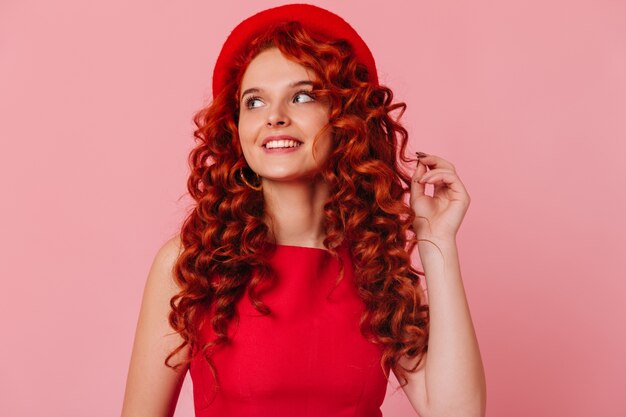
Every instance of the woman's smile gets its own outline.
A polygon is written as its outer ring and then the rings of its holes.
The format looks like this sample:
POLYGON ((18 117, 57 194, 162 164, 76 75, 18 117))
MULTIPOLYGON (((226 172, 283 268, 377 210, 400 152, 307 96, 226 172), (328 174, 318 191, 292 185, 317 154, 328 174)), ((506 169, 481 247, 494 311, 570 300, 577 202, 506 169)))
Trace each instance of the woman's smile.
POLYGON ((263 142, 263 147, 265 151, 269 154, 273 154, 288 153, 296 151, 302 145, 301 141, 291 136, 282 135, 280 136, 271 136, 266 138, 263 142))

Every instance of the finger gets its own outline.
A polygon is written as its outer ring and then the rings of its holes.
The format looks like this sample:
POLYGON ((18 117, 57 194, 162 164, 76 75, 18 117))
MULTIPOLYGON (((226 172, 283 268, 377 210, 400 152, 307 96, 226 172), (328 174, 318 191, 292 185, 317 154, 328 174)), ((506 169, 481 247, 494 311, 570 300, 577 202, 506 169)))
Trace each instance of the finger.
POLYGON ((433 177, 433 176, 443 172, 447 172, 451 173, 456 174, 455 171, 445 168, 435 168, 429 170, 421 176, 420 183, 425 183, 429 179, 433 177))
POLYGON ((427 165, 423 163, 421 158, 418 157, 416 165, 416 172, 420 177, 424 175, 424 174, 428 172, 428 168, 427 165))
POLYGON ((417 166, 412 176, 411 187, 411 195, 415 197, 419 196, 424 195, 425 189, 425 185, 419 182, 418 182, 427 172, 427 166, 421 163, 421 158, 418 158, 417 162, 417 166))
POLYGON ((431 171, 426 174, 422 180, 423 186, 427 183, 433 184, 435 190, 434 195, 440 195, 444 190, 448 189, 454 193, 465 194, 467 193, 464 186, 456 173, 448 170, 439 170, 436 172, 431 171))
POLYGON ((430 169, 441 168, 448 169, 454 172, 456 169, 452 163, 436 155, 428 154, 422 154, 423 156, 418 156, 418 159, 421 164, 427 165, 430 169))

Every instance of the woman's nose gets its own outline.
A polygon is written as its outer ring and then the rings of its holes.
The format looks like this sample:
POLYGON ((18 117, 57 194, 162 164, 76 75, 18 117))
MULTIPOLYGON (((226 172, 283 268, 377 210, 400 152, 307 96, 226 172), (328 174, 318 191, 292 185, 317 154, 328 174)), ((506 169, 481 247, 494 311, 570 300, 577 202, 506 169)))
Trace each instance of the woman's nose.
POLYGON ((287 125, 291 122, 284 108, 280 105, 276 105, 271 108, 267 117, 267 127, 278 126, 282 126, 287 125))

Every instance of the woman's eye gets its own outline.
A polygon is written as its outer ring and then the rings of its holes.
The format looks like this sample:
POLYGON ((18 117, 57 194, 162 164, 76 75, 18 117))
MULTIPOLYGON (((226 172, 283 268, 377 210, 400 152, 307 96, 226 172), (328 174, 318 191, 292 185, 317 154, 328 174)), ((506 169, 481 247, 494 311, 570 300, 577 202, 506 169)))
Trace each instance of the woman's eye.
POLYGON ((258 97, 250 97, 245 100, 245 106, 248 108, 255 108, 260 106, 262 102, 261 101, 258 97))
POLYGON ((303 102, 314 101, 314 97, 312 93, 301 91, 303 92, 298 92, 295 97, 295 100, 298 102, 303 102))
MULTIPOLYGON (((315 100, 313 92, 303 91, 299 91, 294 97, 294 102, 301 103, 313 101, 315 100)), ((263 102, 258 96, 250 96, 244 100, 245 107, 249 109, 256 108, 262 106, 263 102)))

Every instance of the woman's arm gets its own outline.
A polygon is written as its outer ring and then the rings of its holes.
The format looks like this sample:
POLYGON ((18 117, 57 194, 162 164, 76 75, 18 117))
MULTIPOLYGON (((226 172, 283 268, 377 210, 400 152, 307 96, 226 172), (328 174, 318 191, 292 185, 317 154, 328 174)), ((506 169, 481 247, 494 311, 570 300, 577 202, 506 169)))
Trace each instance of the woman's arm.
MULTIPOLYGON (((455 235, 470 204, 470 197, 451 163, 437 156, 421 154, 418 166, 413 176, 411 191, 411 205, 416 215, 414 226, 418 240, 418 248, 426 279, 430 312, 430 329, 427 353, 418 371, 407 376, 409 382, 403 389, 412 405, 422 417, 484 417, 486 407, 486 383, 482 361, 462 281, 455 235), (426 183, 434 184, 433 196, 425 194, 426 183)), ((403 366, 412 368, 416 362, 405 357, 400 362, 403 366)))
MULTIPOLYGON (((409 382, 404 388, 407 397, 421 417, 481 417, 485 415, 486 401, 486 386, 483 366, 463 286, 456 244, 451 240, 431 240, 441 248, 442 253, 433 245, 427 242, 420 242, 418 247, 426 278, 430 311, 430 329, 428 351, 417 373, 408 373, 407 378, 409 382)), ((415 359, 411 362, 406 357, 399 362, 406 367, 414 367, 415 359)))
MULTIPOLYGON (((180 252, 180 240, 178 236, 166 242, 157 252, 146 282, 134 341, 121 417, 171 417, 174 412, 182 384, 188 368, 184 366, 175 371, 164 364, 165 357, 181 343, 182 339, 169 325, 168 316, 170 308, 169 304, 171 297, 180 290, 174 282, 172 270, 180 252)), ((170 363, 177 363, 188 354, 188 349, 183 349, 170 363)))

